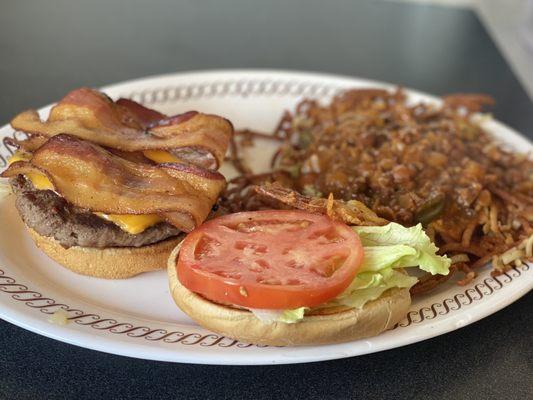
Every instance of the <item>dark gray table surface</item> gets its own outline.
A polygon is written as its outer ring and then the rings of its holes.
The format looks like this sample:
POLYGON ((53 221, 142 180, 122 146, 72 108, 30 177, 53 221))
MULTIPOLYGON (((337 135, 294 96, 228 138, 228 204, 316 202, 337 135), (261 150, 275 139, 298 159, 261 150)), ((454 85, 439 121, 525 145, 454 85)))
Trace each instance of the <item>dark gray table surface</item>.
MULTIPOLYGON (((6 123, 17 111, 50 103, 71 89, 82 85, 97 86, 148 75, 178 71, 220 68, 275 68, 324 71, 393 82, 435 94, 454 92, 485 92, 497 98, 494 115, 531 138, 533 134, 533 105, 473 12, 461 9, 377 1, 217 1, 42 1, 34 0, 21 2, 7 1, 0 2, 0 123, 6 123)), ((328 398, 426 398, 449 399, 475 398, 522 399, 533 396, 533 352, 530 340, 533 335, 533 297, 531 293, 504 310, 470 326, 424 342, 376 354, 336 361, 288 366, 230 367, 175 364, 139 360, 96 352, 51 340, 0 321, 0 398, 31 398, 270 398, 315 399, 328 398)))

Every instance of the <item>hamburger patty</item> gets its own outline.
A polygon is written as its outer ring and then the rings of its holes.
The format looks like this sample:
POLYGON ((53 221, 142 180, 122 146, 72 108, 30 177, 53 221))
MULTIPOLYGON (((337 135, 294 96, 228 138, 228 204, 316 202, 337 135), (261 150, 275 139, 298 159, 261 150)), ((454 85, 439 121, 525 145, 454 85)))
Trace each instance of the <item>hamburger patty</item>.
POLYGON ((20 176, 9 181, 16 196, 16 207, 19 212, 24 223, 42 236, 53 237, 65 248, 76 246, 97 248, 118 247, 140 247, 161 241, 179 234, 180 230, 165 222, 162 222, 150 227, 138 234, 129 234, 113 223, 105 220, 88 211, 69 204, 61 197, 52 191, 48 190, 36 190, 30 181, 20 176))

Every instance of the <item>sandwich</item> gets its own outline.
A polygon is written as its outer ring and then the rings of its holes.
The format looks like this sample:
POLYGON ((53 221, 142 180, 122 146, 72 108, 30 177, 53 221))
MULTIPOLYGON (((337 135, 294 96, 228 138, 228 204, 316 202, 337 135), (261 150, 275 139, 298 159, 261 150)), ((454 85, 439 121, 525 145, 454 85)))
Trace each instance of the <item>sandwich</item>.
POLYGON ((449 273, 451 261, 448 257, 437 255, 438 250, 419 224, 408 228, 396 223, 389 223, 374 215, 362 203, 354 202, 336 208, 331 201, 322 208, 315 201, 314 212, 295 210, 272 210, 250 211, 230 214, 208 221, 192 232, 173 251, 168 260, 168 272, 171 295, 178 307, 203 327, 228 337, 248 343, 279 346, 311 345, 350 341, 376 335, 395 326, 407 313, 411 302, 410 289, 419 279, 407 270, 419 270, 444 276, 449 273), (347 220, 361 224, 356 226, 346 225, 347 220))
POLYGON ((225 188, 226 180, 217 170, 223 160, 233 129, 230 122, 217 116, 191 112, 169 117, 125 98, 115 102, 102 93, 83 87, 70 93, 51 109, 48 119, 43 122, 36 111, 25 111, 12 120, 12 127, 29 135, 25 140, 11 139, 10 143, 18 148, 9 161, 9 166, 0 176, 9 179, 18 212, 35 243, 52 259, 77 273, 104 278, 126 278, 143 272, 164 268, 169 254, 185 234, 200 225, 210 214, 220 193, 225 188))

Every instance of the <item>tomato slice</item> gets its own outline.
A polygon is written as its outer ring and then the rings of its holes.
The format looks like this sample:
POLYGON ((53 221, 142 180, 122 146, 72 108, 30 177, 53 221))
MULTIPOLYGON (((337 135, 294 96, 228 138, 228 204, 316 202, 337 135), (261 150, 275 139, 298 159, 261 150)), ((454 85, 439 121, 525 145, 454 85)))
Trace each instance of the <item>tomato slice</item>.
POLYGON ((216 302, 236 305, 248 308, 273 309, 290 309, 304 306, 311 307, 319 305, 335 297, 348 287, 355 276, 363 258, 363 251, 358 235, 345 224, 330 220, 327 216, 298 211, 269 210, 231 214, 206 222, 188 235, 183 242, 177 262, 178 279, 186 288, 216 302))

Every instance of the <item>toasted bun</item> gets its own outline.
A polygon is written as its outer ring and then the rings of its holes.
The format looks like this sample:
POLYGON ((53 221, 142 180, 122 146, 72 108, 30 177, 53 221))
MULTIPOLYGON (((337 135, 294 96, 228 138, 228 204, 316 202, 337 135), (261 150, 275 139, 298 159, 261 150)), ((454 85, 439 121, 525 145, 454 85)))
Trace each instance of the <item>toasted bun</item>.
POLYGON ((76 246, 64 249, 54 238, 42 236, 27 226, 27 228, 32 238, 38 247, 52 259, 67 268, 79 274, 101 278, 112 279, 128 278, 141 273, 165 268, 169 254, 181 241, 184 236, 180 235, 155 244, 141 247, 107 248, 102 249, 76 246))
POLYGON ((243 342, 276 346, 312 345, 344 342, 377 335, 383 331, 391 328, 406 315, 411 302, 409 290, 405 289, 391 289, 384 293, 380 298, 368 303, 361 309, 342 308, 323 312, 319 315, 305 316, 303 320, 295 324, 277 323, 266 324, 257 319, 251 312, 218 304, 190 291, 178 281, 176 269, 176 260, 179 249, 179 245, 171 254, 168 264, 168 272, 171 295, 178 306, 195 321, 203 327, 220 334, 243 342))

